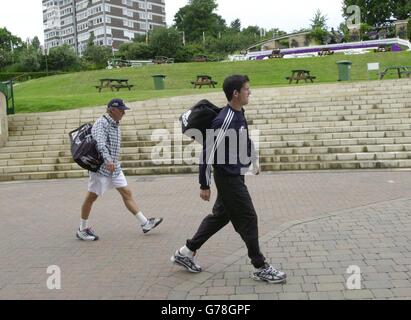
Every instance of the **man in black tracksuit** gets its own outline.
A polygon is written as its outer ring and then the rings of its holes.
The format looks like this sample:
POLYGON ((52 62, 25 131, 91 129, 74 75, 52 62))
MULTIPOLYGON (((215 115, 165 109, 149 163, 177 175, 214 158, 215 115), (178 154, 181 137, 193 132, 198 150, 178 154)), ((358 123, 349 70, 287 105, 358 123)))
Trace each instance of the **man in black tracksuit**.
POLYGON ((267 263, 259 248, 257 216, 245 182, 244 176, 253 161, 256 173, 261 173, 256 161, 253 143, 249 137, 247 124, 243 107, 248 104, 250 93, 249 80, 247 76, 234 75, 227 78, 224 83, 223 88, 229 103, 212 122, 212 130, 208 130, 206 140, 204 144, 200 168, 200 197, 206 201, 210 200, 211 192, 210 188, 211 182, 211 167, 214 166, 214 178, 218 193, 213 209, 213 213, 205 218, 193 238, 187 241, 186 245, 176 252, 171 258, 173 262, 182 266, 195 273, 203 271, 194 261, 195 252, 211 237, 230 222, 246 244, 251 262, 256 270, 252 274, 253 279, 266 281, 272 283, 283 283, 286 279, 285 273, 274 268, 267 263))

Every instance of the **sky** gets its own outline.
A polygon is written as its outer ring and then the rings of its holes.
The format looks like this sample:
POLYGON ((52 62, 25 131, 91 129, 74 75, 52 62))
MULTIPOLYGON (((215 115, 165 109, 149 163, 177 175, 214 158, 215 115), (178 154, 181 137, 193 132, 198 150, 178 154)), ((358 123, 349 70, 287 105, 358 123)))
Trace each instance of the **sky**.
MULTIPOLYGON (((330 27, 338 28, 339 24, 344 21, 342 15, 342 0, 253 0, 249 1, 233 0, 217 0, 218 6, 217 13, 225 19, 227 24, 238 18, 241 21, 242 27, 254 25, 267 29, 278 28, 287 32, 291 32, 298 29, 308 27, 317 9, 328 17, 327 25, 330 27)), ((37 36, 42 44, 43 42, 42 0, 0 0, 0 28, 6 27, 11 33, 18 36, 23 40, 37 36)), ((165 0, 166 8, 166 17, 167 25, 173 24, 174 17, 177 11, 182 7, 188 4, 188 0, 165 0)))

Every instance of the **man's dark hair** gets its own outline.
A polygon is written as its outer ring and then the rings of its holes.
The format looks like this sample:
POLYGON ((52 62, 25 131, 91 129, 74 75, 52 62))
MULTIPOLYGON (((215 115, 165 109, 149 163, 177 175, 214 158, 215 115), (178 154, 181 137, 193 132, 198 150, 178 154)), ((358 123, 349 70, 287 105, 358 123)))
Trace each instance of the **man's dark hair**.
POLYGON ((227 98, 228 101, 231 101, 235 90, 240 91, 244 84, 250 81, 249 77, 246 75, 233 75, 226 78, 223 85, 223 89, 227 98))

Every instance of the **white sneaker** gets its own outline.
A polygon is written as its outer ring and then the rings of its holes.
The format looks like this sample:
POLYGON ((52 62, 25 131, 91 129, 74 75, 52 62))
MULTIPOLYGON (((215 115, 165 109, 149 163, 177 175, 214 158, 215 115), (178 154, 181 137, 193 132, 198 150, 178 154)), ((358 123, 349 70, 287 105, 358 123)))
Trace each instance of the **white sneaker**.
POLYGON ((170 260, 174 263, 179 265, 185 268, 189 271, 193 273, 198 273, 202 272, 202 268, 194 262, 194 259, 187 256, 182 255, 179 250, 177 250, 170 260))
POLYGON ((91 228, 86 228, 88 229, 82 230, 79 229, 76 234, 77 238, 84 241, 95 241, 99 240, 99 238, 94 232, 91 228))
POLYGON ((265 281, 271 283, 277 284, 286 282, 287 277, 285 273, 272 267, 271 265, 267 264, 265 266, 259 269, 255 272, 253 272, 252 277, 251 275, 252 279, 260 281, 265 281))
POLYGON ((163 220, 163 218, 150 218, 144 226, 142 226, 142 229, 145 234, 149 232, 158 226, 163 220))

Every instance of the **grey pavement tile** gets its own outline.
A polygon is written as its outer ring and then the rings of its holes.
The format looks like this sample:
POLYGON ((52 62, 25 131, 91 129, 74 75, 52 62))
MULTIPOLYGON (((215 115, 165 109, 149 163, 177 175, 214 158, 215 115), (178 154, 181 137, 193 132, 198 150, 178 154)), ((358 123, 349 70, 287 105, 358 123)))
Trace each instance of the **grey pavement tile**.
POLYGON ((376 299, 390 298, 393 298, 394 296, 393 292, 389 289, 374 289, 372 290, 371 290, 376 299))
POLYGON ((376 280, 372 281, 363 281, 362 284, 364 288, 371 289, 389 289, 393 288, 393 285, 392 281, 382 280, 376 280))
POLYGON ((254 286, 237 286, 239 287, 235 287, 235 291, 236 295, 250 294, 254 294, 256 291, 254 286))
POLYGON ((165 178, 153 177, 151 181, 130 177, 129 182, 145 212, 163 212, 167 222, 147 238, 136 232, 136 225, 128 222, 120 198, 106 197, 99 200, 94 209, 100 213, 92 216, 93 224, 102 235, 102 241, 93 245, 76 242, 71 235, 78 222, 78 206, 83 196, 86 179, 57 182, 36 182, 32 184, 0 184, 0 201, 14 210, 17 217, 31 221, 30 228, 23 230, 9 217, 2 217, 4 221, 0 226, 0 240, 11 237, 9 225, 22 237, 14 239, 13 248, 8 241, 0 241, 0 256, 4 252, 10 262, 0 267, 0 274, 5 275, 0 282, 0 298, 93 299, 211 299, 215 300, 240 299, 396 299, 407 299, 411 297, 411 218, 409 214, 411 182, 398 172, 380 172, 330 173, 267 174, 249 179, 249 186, 252 191, 260 220, 261 247, 269 262, 288 273, 288 283, 283 285, 274 285, 254 281, 248 277, 252 268, 243 243, 231 227, 215 235, 200 251, 200 260, 205 272, 194 276, 168 262, 170 253, 191 234, 181 231, 181 220, 189 230, 196 229, 203 216, 192 215, 193 211, 210 212, 210 204, 197 202, 198 195, 187 192, 187 184, 193 183, 194 175, 165 178), (24 207, 38 200, 44 202, 40 193, 36 200, 32 195, 34 184, 51 197, 64 193, 71 199, 54 204, 56 210, 46 211, 32 219, 37 212, 26 213, 24 207), (63 293, 50 293, 44 289, 47 276, 45 269, 49 263, 63 266, 63 293), (362 290, 346 290, 347 269, 351 264, 361 267, 362 290), (16 187, 28 196, 19 203, 10 202, 7 193, 16 187), (39 231, 57 218, 66 222, 47 229, 47 237, 38 237, 39 231), (393 180, 393 175, 398 183, 389 189, 373 182, 393 180), (280 189, 272 189, 278 183, 292 191, 293 195, 280 189), (173 188, 160 194, 165 182, 173 184, 173 188), (91 282, 102 285, 104 290, 96 286, 85 288, 83 284, 91 282), (294 196, 307 204, 301 207, 293 200, 294 196), (315 198, 319 194, 327 194, 327 201, 315 198), (169 209, 164 212, 164 203, 169 209), (302 224, 294 225, 297 220, 302 224))
POLYGON ((230 295, 229 298, 231 300, 258 300, 258 295, 256 294, 236 294, 234 295, 230 295))
POLYGON ((258 294, 258 300, 279 300, 279 297, 277 293, 260 293, 262 294, 258 294))
POLYGON ((363 289, 361 290, 346 290, 344 293, 345 298, 350 300, 365 299, 373 299, 374 297, 374 296, 371 290, 363 289))
POLYGON ((301 293, 295 292, 289 292, 285 293, 279 293, 278 295, 280 300, 308 300, 308 295, 309 294, 300 292, 301 293))

